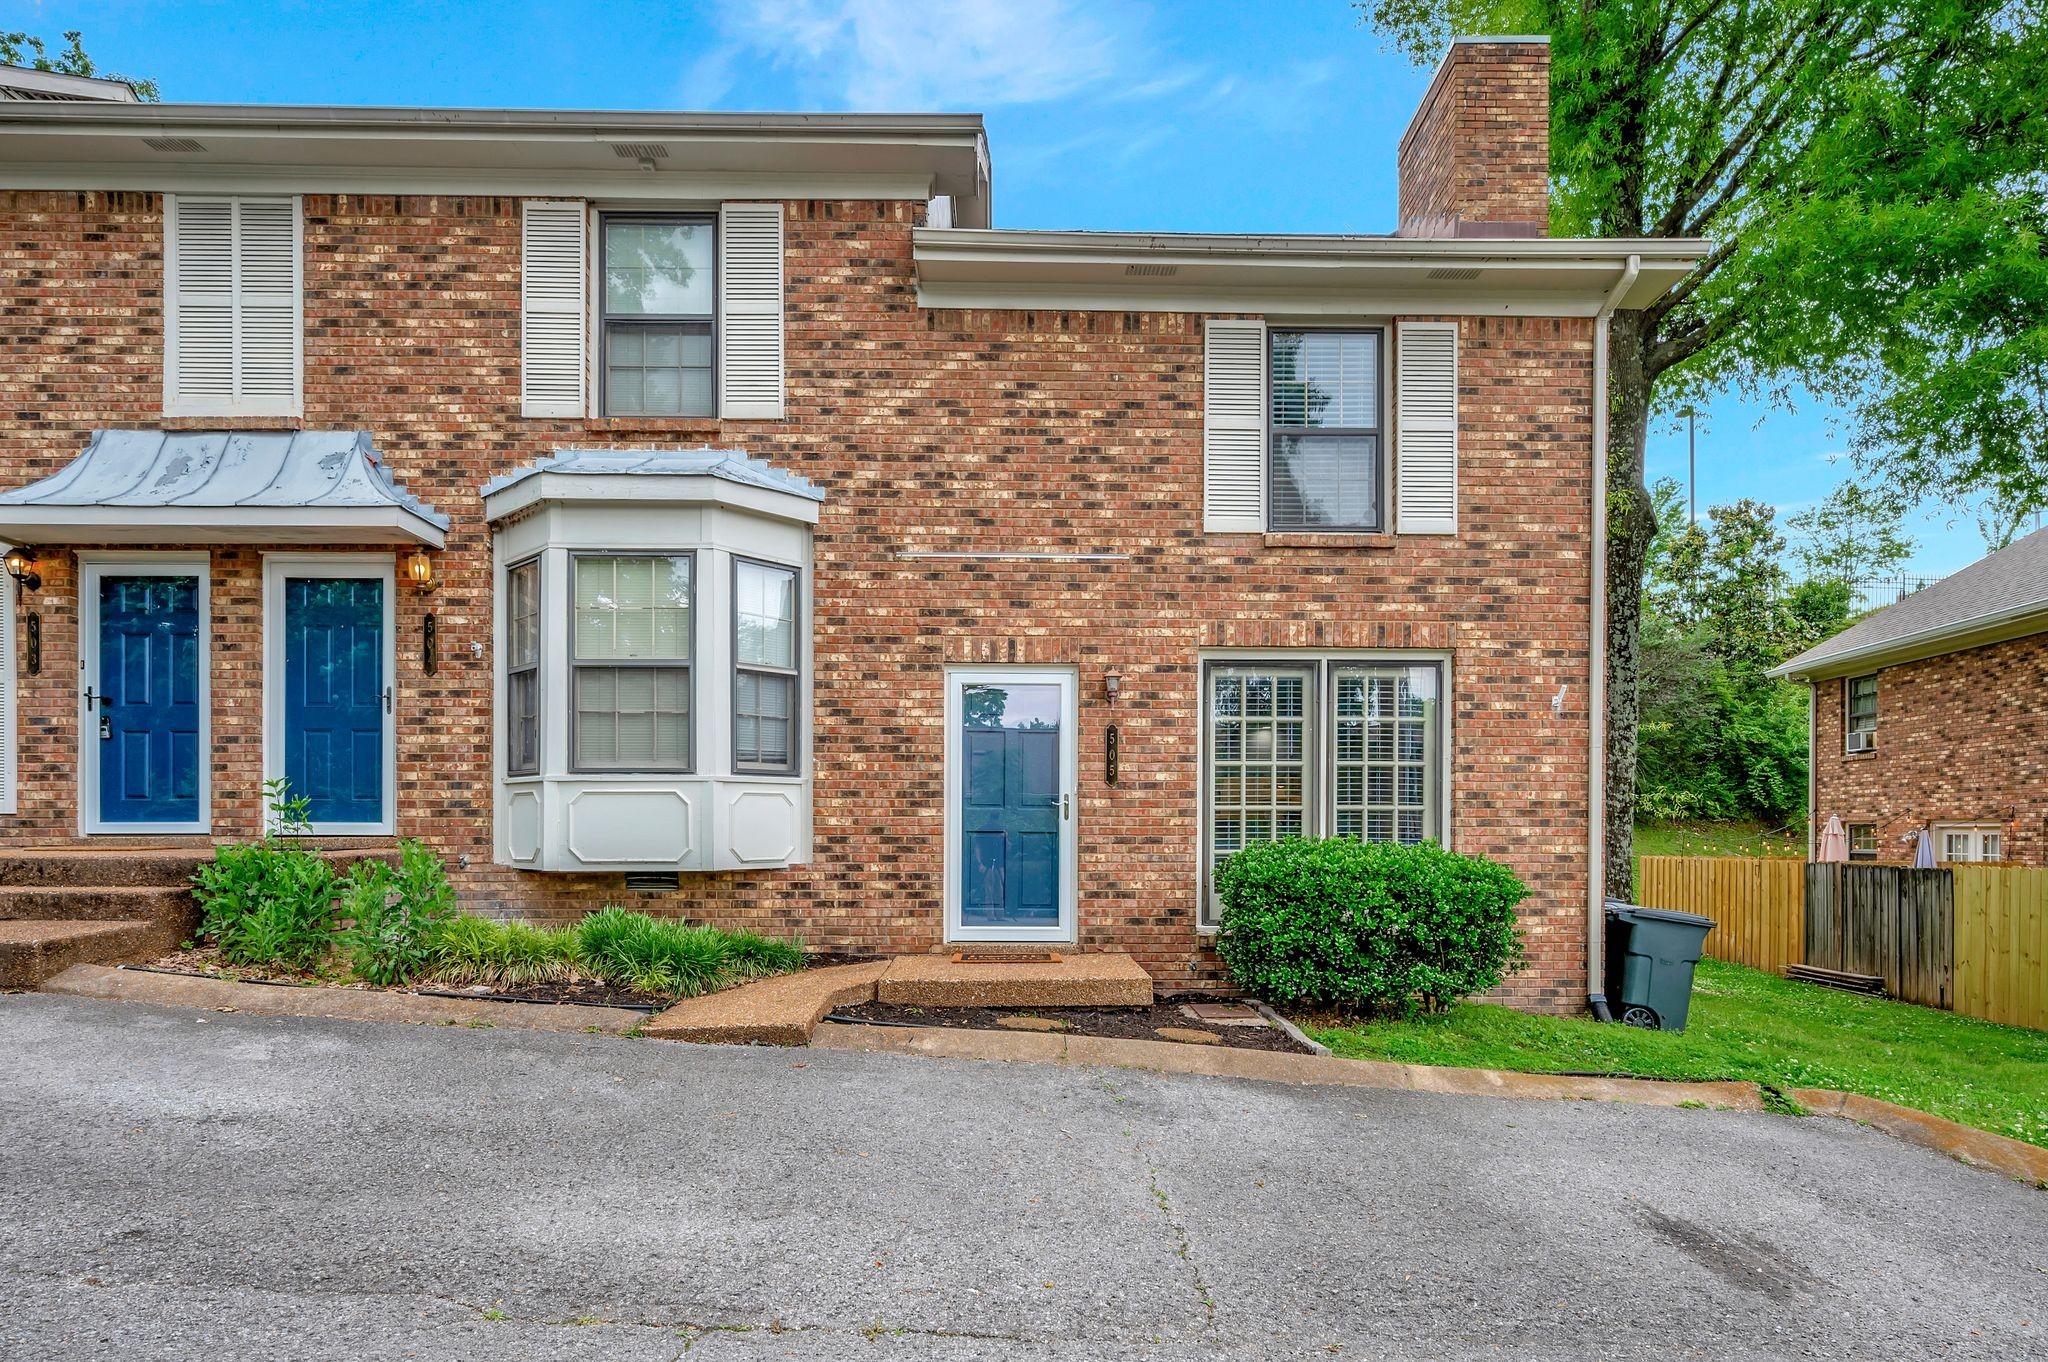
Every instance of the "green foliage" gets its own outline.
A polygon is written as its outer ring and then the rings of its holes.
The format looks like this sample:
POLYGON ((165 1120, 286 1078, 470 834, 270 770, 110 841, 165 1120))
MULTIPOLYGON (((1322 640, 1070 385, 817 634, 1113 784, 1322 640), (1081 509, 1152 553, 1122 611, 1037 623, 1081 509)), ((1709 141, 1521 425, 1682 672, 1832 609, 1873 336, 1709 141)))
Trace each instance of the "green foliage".
POLYGON ((1672 1033, 1528 1013, 1487 1004, 1464 1004, 1427 1019, 1310 1027, 1314 1037, 1345 1057, 1537 1072, 1592 1072, 1669 1079, 1747 1079, 1782 1088, 1819 1087, 1862 1093, 2035 1144, 2048 1146, 2048 1033, 1998 1025, 1924 1007, 1856 995, 1786 980, 1769 973, 1708 959, 1700 963, 1686 1032, 1672 1033))
POLYGON ((435 935, 429 969, 437 977, 452 983, 482 984, 494 987, 518 987, 563 981, 574 975, 578 959, 578 941, 574 928, 547 929, 516 921, 502 921, 461 914, 444 924, 435 935))
POLYGON ((379 860, 362 860, 352 866, 341 891, 341 915, 348 920, 339 935, 356 977, 377 985, 401 985, 424 971, 432 960, 441 930, 454 916, 455 898, 442 859, 421 842, 409 839, 401 842, 397 868, 379 860))
POLYGON ((0 63, 47 72, 118 81, 128 85, 140 101, 155 102, 160 98, 158 86, 153 80, 131 78, 101 71, 83 49, 81 30, 64 31, 65 46, 51 55, 42 38, 22 31, 0 32, 0 63))
POLYGON ((290 797, 285 780, 279 779, 265 785, 273 832, 257 843, 217 846, 213 861, 199 867, 194 877, 194 894, 202 913, 201 934, 216 943, 225 961, 242 966, 308 970, 316 968, 328 952, 338 877, 317 849, 286 839, 305 832, 307 800, 290 797))
POLYGON ((1403 846, 1328 837, 1254 844, 1222 861, 1214 879, 1224 907, 1216 946, 1236 983, 1254 994, 1279 1002, 1381 1012, 1411 1012, 1418 1003, 1431 1010, 1496 985, 1523 960, 1515 909, 1529 891, 1506 867, 1484 859, 1457 855, 1430 844, 1403 846))
POLYGON ((779 943, 751 934, 735 934, 611 906, 587 916, 577 927, 580 965, 608 984, 681 997, 697 996, 749 978, 801 968, 804 953, 792 943, 779 943))

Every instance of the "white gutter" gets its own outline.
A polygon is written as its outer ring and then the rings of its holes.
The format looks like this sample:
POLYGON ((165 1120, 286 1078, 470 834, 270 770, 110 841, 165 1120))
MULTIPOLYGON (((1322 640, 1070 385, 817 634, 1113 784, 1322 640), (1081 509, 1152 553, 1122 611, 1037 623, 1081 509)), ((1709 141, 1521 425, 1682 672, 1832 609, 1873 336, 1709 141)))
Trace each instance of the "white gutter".
POLYGON ((2048 600, 2032 600, 2004 609, 1931 627, 1884 640, 1815 657, 1804 654, 1766 672, 1769 677, 1810 683, 1863 672, 1875 666, 1895 665, 2007 639, 1978 637, 2010 628, 2017 632, 2007 637, 2023 637, 2038 630, 2030 626, 2048 624, 2048 600))
POLYGON ((1604 878, 1605 752, 1607 538, 1606 534, 1609 383, 1608 340, 1611 315, 1640 274, 1641 256, 1633 253, 1594 320, 1594 367, 1591 604, 1592 610, 1589 729, 1589 877, 1587 934, 1588 950, 1587 996, 1597 1015, 1605 1011, 1604 980, 1604 916, 1606 896, 1604 878))

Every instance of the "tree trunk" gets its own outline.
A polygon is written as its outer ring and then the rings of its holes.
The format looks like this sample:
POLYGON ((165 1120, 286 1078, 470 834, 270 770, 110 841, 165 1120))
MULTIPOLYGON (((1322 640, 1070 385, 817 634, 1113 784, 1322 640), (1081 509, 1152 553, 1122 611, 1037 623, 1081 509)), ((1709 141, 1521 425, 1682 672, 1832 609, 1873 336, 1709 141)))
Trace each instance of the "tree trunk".
POLYGON ((1607 665, 1606 716, 1605 891, 1611 897, 1632 901, 1634 892, 1632 843, 1637 791, 1641 601, 1649 548, 1657 529, 1654 508, 1645 480, 1645 451, 1652 379, 1646 360, 1649 339, 1641 312, 1616 312, 1609 330, 1609 423, 1607 433, 1607 665))

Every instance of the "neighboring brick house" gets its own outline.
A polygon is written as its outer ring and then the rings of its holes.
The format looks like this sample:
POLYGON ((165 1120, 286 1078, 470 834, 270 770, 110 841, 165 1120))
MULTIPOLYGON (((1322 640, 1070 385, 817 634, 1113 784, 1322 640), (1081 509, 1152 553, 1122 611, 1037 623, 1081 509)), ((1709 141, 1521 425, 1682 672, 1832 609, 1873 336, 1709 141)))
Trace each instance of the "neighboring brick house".
POLYGON ((1809 809, 1812 833, 1838 815, 1849 834, 1851 860, 1910 863, 1921 829, 1930 831, 1937 860, 2048 864, 2048 530, 2028 536, 1858 622, 1853 627, 1785 663, 1773 673, 1811 686, 1809 809))
POLYGON ((254 835, 266 778, 289 777, 326 838, 422 836, 448 857, 465 903, 501 913, 560 918, 637 893, 650 908, 852 948, 920 952, 954 940, 1045 941, 1130 950, 1165 988, 1216 984, 1208 866, 1243 841, 1295 831, 1442 842, 1509 862, 1528 882, 1529 967, 1503 993, 1531 1008, 1583 1006, 1597 909, 1602 461, 1604 319, 1659 295, 1697 259, 1698 243, 1545 240, 1548 50, 1539 40, 1457 42, 1401 149, 1401 230, 1392 236, 1193 236, 991 230, 987 149, 978 117, 542 112, 1 102, 0 538, 32 547, 41 669, 9 668, 4 834, 17 843, 113 845, 254 835))

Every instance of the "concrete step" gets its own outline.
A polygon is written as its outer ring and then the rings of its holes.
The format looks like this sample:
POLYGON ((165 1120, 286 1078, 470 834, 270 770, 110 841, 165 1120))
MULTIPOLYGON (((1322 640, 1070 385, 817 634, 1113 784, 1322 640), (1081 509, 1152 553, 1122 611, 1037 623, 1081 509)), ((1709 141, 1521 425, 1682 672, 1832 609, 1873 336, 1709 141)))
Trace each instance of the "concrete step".
MULTIPOLYGON (((1058 961, 955 962, 952 955, 901 956, 893 959, 877 983, 877 1001, 932 1007, 1102 1007, 1151 1006, 1153 999, 1152 979, 1129 955, 1118 952, 1065 954, 1058 961)), ((983 947, 955 948, 982 955, 983 947)))
POLYGON ((707 1043, 799 1046, 807 1043, 818 1022, 833 1008, 871 1001, 886 964, 879 961, 811 969, 766 979, 678 1003, 649 1020, 641 1029, 642 1036, 707 1043))
POLYGON ((60 920, 83 921, 144 920, 176 923, 187 929, 197 926, 198 910, 189 888, 140 885, 102 887, 72 886, 0 887, 0 920, 60 920))
POLYGON ((167 940, 161 924, 137 921, 88 921, 0 920, 0 988, 31 988, 81 962, 102 964, 154 956, 176 944, 175 938, 167 940))
POLYGON ((212 848, 199 849, 57 848, 0 848, 0 888, 81 887, 166 887, 187 885, 200 862, 212 859, 212 848))

